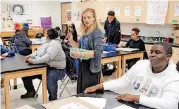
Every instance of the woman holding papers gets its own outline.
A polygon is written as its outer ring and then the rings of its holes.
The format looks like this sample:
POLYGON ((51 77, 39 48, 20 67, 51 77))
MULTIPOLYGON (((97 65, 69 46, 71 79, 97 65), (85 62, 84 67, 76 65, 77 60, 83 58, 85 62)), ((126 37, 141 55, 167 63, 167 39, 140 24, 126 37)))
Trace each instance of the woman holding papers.
POLYGON ((96 92, 94 91, 101 90, 110 90, 117 89, 122 90, 125 88, 130 88, 132 89, 130 94, 123 94, 119 95, 116 99, 119 100, 136 102, 142 105, 144 105, 152 108, 163 109, 178 109, 179 95, 179 61, 177 64, 177 68, 176 66, 170 59, 172 55, 172 47, 168 44, 164 42, 159 42, 155 44, 154 44, 151 49, 151 53, 149 57, 149 60, 141 60, 139 61, 120 78, 90 87, 85 90, 85 93, 96 92))
POLYGON ((103 35, 101 30, 100 29, 100 24, 98 23, 97 22, 95 10, 90 8, 85 9, 82 14, 81 25, 81 32, 82 36, 78 42, 75 42, 71 33, 68 34, 68 38, 70 43, 72 46, 72 47, 79 48, 87 50, 82 52, 79 51, 71 52, 71 56, 75 58, 79 58, 81 59, 79 65, 79 72, 77 86, 77 93, 82 93, 88 87, 98 84, 100 80, 101 66, 101 57, 103 49, 102 48, 102 37, 103 35))

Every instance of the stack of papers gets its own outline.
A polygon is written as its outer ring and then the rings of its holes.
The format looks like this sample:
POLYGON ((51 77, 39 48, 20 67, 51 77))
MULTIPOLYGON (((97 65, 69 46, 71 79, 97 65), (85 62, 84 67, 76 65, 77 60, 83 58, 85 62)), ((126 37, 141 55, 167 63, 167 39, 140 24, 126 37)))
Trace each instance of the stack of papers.
POLYGON ((113 108, 114 109, 136 109, 129 106, 123 104, 123 105, 113 108))
POLYGON ((136 48, 116 48, 116 51, 128 51, 128 52, 140 50, 136 48))
POLYGON ((103 109, 104 108, 106 104, 106 100, 108 99, 104 98, 100 98, 86 97, 77 97, 80 99, 86 102, 99 108, 99 109, 103 109))

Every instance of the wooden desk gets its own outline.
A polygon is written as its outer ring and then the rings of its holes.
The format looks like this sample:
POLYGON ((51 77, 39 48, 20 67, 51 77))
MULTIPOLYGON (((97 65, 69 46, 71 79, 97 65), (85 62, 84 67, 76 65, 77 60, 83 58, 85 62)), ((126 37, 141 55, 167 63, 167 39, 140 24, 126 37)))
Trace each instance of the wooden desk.
POLYGON ((30 45, 31 50, 32 48, 32 53, 36 51, 40 46, 40 44, 34 44, 30 45))
POLYGON ((116 64, 117 69, 116 74, 116 78, 118 78, 122 76, 121 69, 121 63, 120 59, 121 61, 121 56, 115 56, 113 57, 106 57, 101 59, 101 64, 105 64, 109 63, 116 62, 117 66, 116 64))
POLYGON ((125 72, 126 68, 126 60, 131 59, 138 58, 143 59, 144 52, 143 51, 139 52, 135 53, 135 52, 123 55, 121 55, 122 57, 122 76, 125 72))
MULTIPOLYGON (((2 38, 6 38, 4 37, 8 38, 12 37, 15 33, 15 31, 3 31, 5 32, 0 32, 1 39, 2 38)), ((39 29, 35 30, 30 30, 29 29, 28 34, 30 38, 35 38, 36 34, 39 33, 43 33, 43 29, 39 29)))
POLYGON ((37 75, 42 75, 42 92, 43 96, 42 97, 43 103, 46 103, 47 101, 47 94, 46 77, 46 65, 42 64, 44 65, 30 65, 27 63, 26 63, 24 59, 26 57, 16 54, 16 56, 12 57, 8 57, 1 61, 2 66, 1 75, 5 76, 4 77, 4 85, 5 101, 5 109, 10 109, 10 105, 9 101, 10 103, 9 88, 9 83, 10 79, 20 78, 23 77, 37 75))
MULTIPOLYGON (((107 99, 105 107, 102 109, 112 109, 119 106, 124 104, 131 107, 135 109, 153 109, 145 106, 142 106, 142 105, 135 103, 122 101, 122 100, 119 101, 115 99, 118 95, 119 97, 119 94, 114 92, 109 91, 105 91, 102 93, 96 93, 86 94, 82 93, 75 96, 80 97, 90 97, 101 98, 105 98, 107 99)), ((30 105, 36 109, 46 109, 40 104, 36 104, 34 105, 30 105)))

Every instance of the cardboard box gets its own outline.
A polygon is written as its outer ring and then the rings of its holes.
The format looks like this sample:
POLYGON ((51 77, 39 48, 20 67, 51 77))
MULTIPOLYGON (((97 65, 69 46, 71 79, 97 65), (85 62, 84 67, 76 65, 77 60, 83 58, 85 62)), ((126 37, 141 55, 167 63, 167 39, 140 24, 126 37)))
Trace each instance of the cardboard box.
POLYGON ((43 106, 47 109, 59 109, 67 105, 72 103, 76 103, 81 105, 85 107, 85 108, 82 109, 100 109, 96 107, 80 99, 76 97, 71 97, 69 98, 62 99, 60 100, 56 100, 52 102, 45 104, 41 105, 43 106))
POLYGON ((174 31, 174 44, 179 44, 179 30, 175 30, 177 31, 174 31))

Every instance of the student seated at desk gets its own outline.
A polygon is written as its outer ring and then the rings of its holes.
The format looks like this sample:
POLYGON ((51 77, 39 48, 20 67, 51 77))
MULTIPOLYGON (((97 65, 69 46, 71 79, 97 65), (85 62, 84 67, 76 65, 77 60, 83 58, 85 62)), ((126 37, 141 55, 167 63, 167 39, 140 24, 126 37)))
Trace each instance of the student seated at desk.
POLYGON ((15 35, 14 35, 8 40, 12 43, 14 43, 14 41, 16 38, 17 37, 20 35, 20 30, 16 30, 15 33, 15 35))
MULTIPOLYGON (((35 52, 30 55, 26 57, 26 61, 31 64, 40 64, 44 63, 48 64, 47 71, 47 88, 49 95, 49 101, 58 99, 57 98, 57 92, 58 86, 57 81, 63 79, 65 75, 66 60, 64 51, 62 49, 61 45, 61 41, 56 30, 54 29, 49 29, 47 32, 47 38, 46 42, 41 45, 35 52)), ((38 75, 37 76, 25 77, 22 78, 24 85, 24 86, 27 91, 27 93, 26 94, 21 96, 22 99, 27 98, 34 97, 36 92, 35 91, 32 81, 32 79, 39 78, 42 76, 38 75)))
POLYGON ((16 48, 18 53, 22 55, 26 56, 32 53, 32 49, 31 51, 30 46, 32 43, 32 41, 28 38, 26 34, 26 31, 23 27, 20 31, 19 35, 16 36, 14 40, 14 44, 16 48))
MULTIPOLYGON (((84 93, 87 93, 94 92, 98 90, 110 90, 117 89, 122 90, 125 88, 130 88, 132 89, 131 94, 123 94, 119 95, 116 99, 119 100, 137 102, 142 105, 144 105, 152 108, 163 109, 178 109, 179 95, 179 73, 176 68, 176 66, 170 59, 172 55, 172 47, 168 44, 164 42, 158 42, 153 45, 151 49, 151 53, 149 57, 149 60, 141 60, 139 61, 121 77, 115 80, 113 80, 87 88, 84 93)), ((179 68, 179 63, 178 61, 177 68, 179 68)))
POLYGON ((9 50, 5 48, 1 45, 0 46, 0 59, 2 59, 9 56, 14 56, 15 55, 15 51, 11 50, 9 50))
MULTIPOLYGON (((144 44, 143 40, 140 39, 139 36, 138 37, 140 31, 139 28, 133 28, 132 31, 131 35, 131 39, 127 42, 125 47, 132 48, 136 48, 140 50, 141 51, 145 51, 144 54, 144 59, 148 59, 148 55, 147 55, 145 47, 145 42, 144 44)), ((127 60, 128 68, 129 69, 140 59, 129 59, 131 60, 127 60)))

